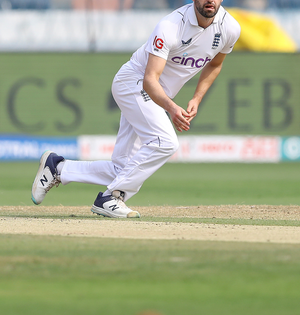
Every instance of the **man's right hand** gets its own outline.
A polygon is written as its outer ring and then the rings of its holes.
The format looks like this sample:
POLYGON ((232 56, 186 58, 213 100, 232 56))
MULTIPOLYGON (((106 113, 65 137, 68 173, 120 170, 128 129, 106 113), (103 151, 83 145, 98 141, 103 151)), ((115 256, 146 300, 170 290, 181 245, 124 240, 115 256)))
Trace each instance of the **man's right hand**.
POLYGON ((190 114, 187 113, 184 109, 177 105, 176 105, 169 109, 169 113, 171 117, 171 119, 176 129, 180 132, 184 131, 188 131, 190 127, 189 118, 190 118, 190 114))

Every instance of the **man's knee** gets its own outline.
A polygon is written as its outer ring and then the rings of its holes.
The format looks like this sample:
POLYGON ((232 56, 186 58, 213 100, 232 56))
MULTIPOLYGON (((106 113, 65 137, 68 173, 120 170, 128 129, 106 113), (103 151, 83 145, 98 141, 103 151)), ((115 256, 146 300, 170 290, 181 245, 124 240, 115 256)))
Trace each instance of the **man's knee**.
POLYGON ((173 138, 171 142, 171 151, 172 151, 171 155, 172 155, 178 150, 179 146, 179 142, 177 138, 173 138))
POLYGON ((179 143, 177 137, 169 137, 168 139, 164 138, 159 138, 158 136, 158 138, 148 144, 149 145, 156 147, 156 149, 166 155, 171 156, 177 151, 179 147, 179 143))

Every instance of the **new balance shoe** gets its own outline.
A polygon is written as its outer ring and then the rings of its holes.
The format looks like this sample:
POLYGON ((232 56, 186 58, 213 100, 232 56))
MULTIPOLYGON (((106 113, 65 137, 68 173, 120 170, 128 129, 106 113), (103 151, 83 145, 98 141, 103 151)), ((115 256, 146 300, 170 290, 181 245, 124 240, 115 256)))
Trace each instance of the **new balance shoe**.
POLYGON ((59 176, 57 172, 57 164, 65 159, 64 158, 51 151, 47 151, 41 156, 39 168, 32 187, 32 195, 31 200, 37 205, 41 203, 45 197, 47 193, 53 186, 57 186, 60 184, 60 180, 59 176))
POLYGON ((102 192, 99 193, 91 209, 92 212, 106 217, 115 218, 140 218, 139 212, 133 210, 127 207, 123 201, 124 199, 124 192, 117 191, 113 191, 111 195, 103 196, 102 192))

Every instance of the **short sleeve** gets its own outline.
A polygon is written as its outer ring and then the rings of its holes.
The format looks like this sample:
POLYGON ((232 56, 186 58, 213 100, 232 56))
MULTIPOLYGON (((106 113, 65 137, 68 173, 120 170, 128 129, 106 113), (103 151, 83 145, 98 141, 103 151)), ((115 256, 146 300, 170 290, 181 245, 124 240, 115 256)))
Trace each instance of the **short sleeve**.
POLYGON ((241 32, 241 28, 237 21, 232 19, 234 21, 231 21, 230 29, 230 33, 228 34, 228 38, 225 45, 222 50, 221 53, 228 54, 232 51, 235 44, 239 38, 241 32))
POLYGON ((169 52, 173 45, 176 39, 174 38, 174 34, 176 34, 176 32, 174 32, 174 25, 172 31, 172 26, 168 21, 164 20, 157 25, 147 42, 145 49, 147 52, 160 57, 166 60, 168 59, 169 52))

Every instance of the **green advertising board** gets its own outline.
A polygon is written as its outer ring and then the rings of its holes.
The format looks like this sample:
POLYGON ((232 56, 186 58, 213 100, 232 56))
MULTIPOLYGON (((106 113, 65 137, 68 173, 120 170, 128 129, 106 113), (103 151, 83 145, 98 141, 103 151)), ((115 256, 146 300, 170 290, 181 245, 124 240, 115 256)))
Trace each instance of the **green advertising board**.
MULTIPOLYGON (((0 134, 17 134, 63 136, 74 136, 84 134, 117 134, 120 113, 111 95, 111 83, 120 66, 130 58, 130 54, 105 53, 101 54, 64 54, 38 53, 16 54, 6 53, 0 55, 0 134)), ((197 117, 193 121, 189 134, 268 135, 300 135, 300 54, 240 53, 235 52, 227 56, 221 73, 201 104, 197 117)), ((197 76, 185 85, 175 99, 178 104, 185 108, 195 89, 198 78, 197 76)))

